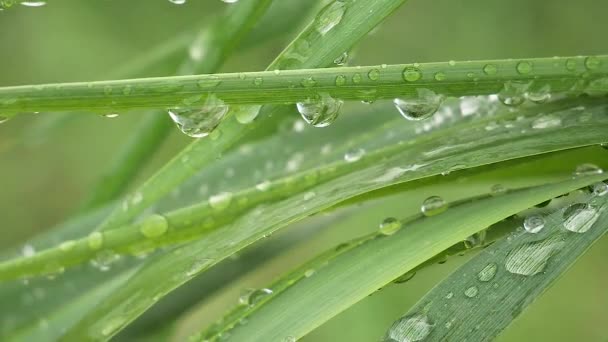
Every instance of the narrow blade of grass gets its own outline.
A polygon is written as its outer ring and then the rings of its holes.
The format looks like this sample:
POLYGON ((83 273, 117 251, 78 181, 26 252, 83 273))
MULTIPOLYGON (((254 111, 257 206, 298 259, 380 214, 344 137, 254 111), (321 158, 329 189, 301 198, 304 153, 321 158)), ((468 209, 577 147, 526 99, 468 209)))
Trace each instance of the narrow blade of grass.
POLYGON ((527 232, 522 228, 491 246, 452 274, 433 289, 401 318, 395 322, 387 332, 384 341, 397 341, 408 340, 413 336, 420 336, 432 340, 492 340, 515 319, 547 289, 595 242, 608 231, 607 198, 603 196, 585 195, 578 201, 543 217, 545 224, 541 231, 535 234, 527 232), (574 206, 580 205, 586 212, 567 211, 574 206), (573 219, 579 213, 579 219, 573 219), (592 215, 584 216, 592 211, 592 215), (586 231, 578 230, 583 227, 586 231))

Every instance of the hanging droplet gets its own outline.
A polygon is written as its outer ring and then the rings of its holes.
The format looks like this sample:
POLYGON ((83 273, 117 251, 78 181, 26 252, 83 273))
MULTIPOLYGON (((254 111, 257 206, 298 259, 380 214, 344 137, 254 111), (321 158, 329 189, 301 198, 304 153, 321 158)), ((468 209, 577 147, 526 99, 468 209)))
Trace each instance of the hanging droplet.
POLYGON ((358 149, 352 149, 348 151, 344 154, 344 160, 349 163, 358 161, 364 156, 365 152, 365 150, 361 148, 356 148, 358 149))
POLYGON ((592 193, 597 196, 603 196, 607 194, 608 192, 608 186, 606 183, 602 182, 600 182, 593 184, 591 187, 592 193))
POLYGON ((239 302, 243 305, 247 305, 252 306, 259 302, 262 299, 272 294, 274 292, 270 289, 264 288, 262 289, 250 289, 244 292, 239 298, 239 302))
POLYGON ((248 124, 254 121, 258 116, 261 110, 262 106, 260 105, 249 105, 247 106, 241 106, 237 108, 233 111, 236 119, 239 123, 244 124, 248 124))
POLYGON ((349 57, 347 52, 343 52, 341 55, 334 60, 334 64, 335 64, 338 66, 344 66, 347 62, 349 57))
POLYGON ((524 223, 523 222, 524 228, 527 232, 535 234, 538 233, 544 228, 545 224, 545 220, 542 216, 538 215, 531 215, 525 218, 524 223))
POLYGON ((140 227, 140 231, 146 238, 153 239, 162 236, 167 233, 169 226, 167 220, 164 216, 155 214, 147 218, 142 222, 140 227))
POLYGON ((191 137, 196 138, 201 138, 208 135, 219 125, 226 115, 229 109, 229 107, 222 101, 213 95, 209 95, 206 99, 204 105, 200 108, 173 108, 168 110, 168 114, 182 132, 191 137))
POLYGON ((335 0, 324 8, 321 11, 317 17, 314 24, 317 31, 322 35, 326 34, 340 23, 346 11, 346 3, 342 0, 335 0))
POLYGON ((497 273, 498 265, 495 263, 490 263, 487 265, 481 270, 479 272, 477 275, 479 281, 483 282, 487 282, 492 280, 496 274, 497 273))
POLYGON ((394 99, 394 104, 401 115, 408 120, 417 121, 427 119, 437 112, 445 97, 427 89, 418 89, 418 97, 411 99, 394 99))
POLYGON ((233 196, 231 192, 224 192, 217 194, 209 198, 209 204, 213 209, 218 210, 223 210, 229 207, 232 200, 232 196, 233 196))
POLYGON ((564 210, 563 216, 564 222, 563 224, 566 229, 572 232, 579 233, 584 233, 591 229, 599 217, 599 213, 597 209, 589 204, 581 203, 576 203, 578 204, 573 204, 564 210))
POLYGON ((554 235, 544 240, 526 243, 512 250, 507 256, 505 263, 505 267, 510 273, 528 276, 538 274, 544 270, 550 257, 560 250, 565 243, 562 237, 559 235, 554 235))
POLYGON ((518 106, 524 103, 525 99, 525 94, 529 84, 520 82, 507 81, 504 85, 502 89, 498 94, 498 98, 504 105, 511 106, 518 106))
POLYGON ((590 163, 586 163, 577 166, 573 174, 574 177, 580 177, 596 175, 601 174, 603 173, 603 169, 596 165, 590 163))
POLYGON ((426 315, 416 314, 403 317, 394 323, 390 328, 383 342, 410 342, 423 341, 431 332, 434 326, 426 315))
POLYGON ((381 234, 386 235, 392 235, 399 230, 402 226, 401 221, 393 217, 389 217, 382 221, 379 227, 379 230, 381 234))
POLYGON ((343 100, 337 100, 325 93, 317 99, 312 99, 302 102, 297 103, 297 108, 303 119, 308 123, 316 127, 324 127, 328 126, 335 121, 339 114, 343 104, 343 100))
POLYGON ((533 84, 528 90, 526 94, 526 98, 530 101, 538 104, 547 102, 551 97, 551 88, 549 84, 545 84, 540 86, 537 86, 533 84))
POLYGON ((442 213, 447 210, 448 206, 447 202, 442 198, 438 196, 431 196, 424 200, 421 207, 421 212, 426 216, 434 216, 442 213))

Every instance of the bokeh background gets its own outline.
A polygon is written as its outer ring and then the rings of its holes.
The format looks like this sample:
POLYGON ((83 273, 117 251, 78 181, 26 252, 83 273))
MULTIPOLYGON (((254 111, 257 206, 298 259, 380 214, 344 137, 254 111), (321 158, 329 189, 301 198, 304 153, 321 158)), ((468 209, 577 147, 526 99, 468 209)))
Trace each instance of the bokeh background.
MULTIPOLYGON (((606 53, 605 33, 608 29, 608 2, 600 0, 511 0, 411 0, 352 51, 351 65, 381 64, 456 60, 598 54, 606 53)), ((185 5, 177 6, 166 0, 94 1, 50 0, 48 5, 40 8, 17 7, 0 14, 0 86, 108 79, 121 66, 138 58, 145 51, 186 31, 202 26, 227 5, 219 0, 189 0, 185 5)), ((42 115, 26 115, 0 125, 0 247, 17 246, 37 232, 60 222, 76 210, 98 178, 105 165, 130 134, 138 118, 137 113, 128 113, 112 120, 85 113, 75 113, 74 117, 62 122, 48 132, 35 125, 42 115)), ((552 288, 534 304, 500 337, 498 341, 607 341, 608 301, 607 284, 608 237, 598 243, 552 288)), ((455 182, 449 176, 435 187, 407 194, 399 208, 386 207, 381 201, 364 204, 374 208, 366 220, 348 221, 348 210, 334 218, 330 229, 321 216, 308 225, 319 225, 318 234, 306 238, 306 243, 264 259, 259 270, 244 270, 230 283, 183 318, 180 327, 186 333, 194 327, 215 318, 234 303, 244 288, 262 286, 285 270, 318 252, 346 239, 376 228, 379 221, 396 210, 404 214, 416 212, 420 201, 429 195, 440 193, 448 199, 467 181, 455 182)), ((426 270, 406 284, 388 286, 335 318, 306 337, 303 341, 375 341, 393 320, 403 313, 436 283, 460 265, 465 257, 426 270)), ((246 49, 237 49, 222 71, 255 71, 264 69, 293 37, 287 33, 246 49)), ((176 130, 138 178, 139 183, 165 162, 190 140, 176 130)), ((592 148, 547 160, 543 167, 558 174, 564 159, 588 158, 608 168, 608 151, 592 148)), ((506 174, 489 170, 486 183, 478 181, 466 185, 484 190, 493 183, 525 183, 525 172, 506 174)), ((149 71, 144 76, 171 75, 177 60, 149 71)))

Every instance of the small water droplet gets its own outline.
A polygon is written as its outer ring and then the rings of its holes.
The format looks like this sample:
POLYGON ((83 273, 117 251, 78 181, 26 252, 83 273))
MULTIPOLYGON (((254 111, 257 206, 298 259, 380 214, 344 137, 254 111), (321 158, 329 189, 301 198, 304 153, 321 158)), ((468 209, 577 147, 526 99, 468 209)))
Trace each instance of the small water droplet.
POLYGON ((309 269, 305 271, 304 276, 307 278, 311 277, 316 271, 313 269, 309 269))
POLYGON ((326 34, 340 23, 346 11, 346 5, 344 1, 340 0, 335 0, 324 8, 321 11, 317 17, 314 24, 317 31, 322 35, 326 34))
POLYGON ((347 162, 354 162, 358 161, 364 156, 365 152, 366 151, 362 148, 356 148, 358 149, 354 149, 347 151, 344 155, 344 160, 347 162))
POLYGON ((197 81, 197 84, 199 88, 204 89, 214 88, 218 86, 222 81, 219 77, 214 75, 209 75, 211 76, 205 76, 201 79, 197 81))
POLYGON ((532 128, 535 129, 543 129, 560 127, 562 124, 561 118, 551 115, 545 115, 535 119, 532 123, 532 128))
POLYGON ((96 231, 89 234, 87 240, 88 245, 91 250, 96 250, 100 249, 103 245, 103 234, 100 232, 96 231))
POLYGON ((335 121, 339 114, 343 104, 342 100, 337 100, 326 94, 322 94, 318 99, 310 99, 304 102, 297 103, 297 108, 303 119, 308 123, 316 127, 324 127, 328 126, 335 121))
POLYGON ((379 229, 380 233, 384 235, 392 235, 400 229, 402 225, 401 221, 393 217, 391 217, 384 219, 380 224, 379 229))
POLYGON ((285 336, 284 342, 295 342, 298 340, 295 337, 291 336, 287 336, 286 338, 285 336))
POLYGON ((114 252, 110 250, 105 250, 97 253, 94 259, 90 260, 91 265, 96 268, 103 272, 108 271, 112 265, 120 259, 120 255, 119 255, 114 252))
POLYGON ((572 72, 576 70, 577 66, 577 63, 575 59, 567 59, 565 63, 565 66, 567 70, 572 72))
POLYGON ((406 273, 405 273, 394 280, 393 283, 398 284, 402 284, 407 282, 413 278, 416 274, 416 272, 415 271, 411 271, 406 273))
POLYGON ((59 249, 63 251, 64 252, 68 252, 75 248, 76 246, 76 242, 72 240, 62 242, 59 246, 59 249))
POLYGON ((214 95, 210 95, 206 98, 204 106, 197 108, 173 108, 168 110, 168 114, 182 132, 191 137, 196 138, 201 138, 207 136, 219 125, 226 115, 229 109, 230 108, 214 95))
POLYGON ((259 86, 263 85, 264 80, 263 79, 262 77, 256 77, 255 79, 254 77, 253 83, 254 85, 259 86))
POLYGON ((346 76, 342 75, 337 75, 335 81, 336 86, 344 86, 346 84, 347 80, 346 76))
POLYGON ((167 233, 169 226, 167 220, 164 216, 155 214, 147 218, 142 222, 140 227, 140 231, 146 238, 153 239, 162 236, 167 233))
POLYGON ((335 64, 338 66, 343 66, 347 63, 348 59, 348 52, 343 52, 341 55, 334 60, 334 64, 335 64))
POLYGON ((517 72, 521 74, 527 74, 531 72, 532 70, 532 64, 529 62, 526 61, 522 61, 518 63, 516 67, 517 72))
POLYGON ((498 265, 495 263, 490 263, 484 267, 477 275, 478 279, 482 282, 487 282, 492 280, 496 274, 497 273, 498 265))
POLYGON ((446 78, 447 77, 445 73, 440 71, 438 72, 436 72, 434 76, 435 80, 440 81, 444 81, 446 78))
POLYGON ((465 296, 469 298, 473 298, 476 297, 479 291, 477 287, 476 286, 472 286, 468 288, 464 291, 465 296))
POLYGON ((240 106, 234 111, 235 117, 238 122, 242 124, 248 124, 254 121, 258 116, 261 110, 262 106, 260 105, 250 105, 246 106, 240 106))
POLYGON ((565 244, 561 236, 557 235, 554 235, 543 240, 527 243, 513 249, 507 256, 505 263, 505 267, 510 273, 528 276, 538 274, 544 270, 549 259, 553 255, 565 244))
POLYGON ((551 98, 551 88, 549 84, 545 84, 543 85, 537 86, 533 84, 528 90, 526 94, 526 98, 530 101, 536 103, 543 103, 547 101, 551 98))
POLYGON ((46 1, 24 1, 19 3, 23 6, 30 7, 40 7, 46 5, 46 1))
POLYGON ((507 192, 507 189, 501 184, 496 184, 492 186, 490 190, 491 195, 494 196, 501 195, 507 192))
POLYGON ((394 99, 393 103, 401 115, 408 120, 417 121, 429 118, 435 114, 443 102, 444 96, 435 93, 427 89, 417 89, 418 97, 411 99, 394 99))
POLYGON ((519 82, 507 81, 504 85, 502 89, 498 94, 499 101, 508 106, 518 106, 524 103, 525 99, 525 95, 528 88, 528 84, 519 82))
POLYGON ((362 82, 362 77, 360 73, 355 73, 352 77, 352 79, 353 83, 358 84, 362 82))
POLYGON ((380 76, 380 72, 379 70, 374 68, 375 69, 371 69, 368 73, 368 78, 373 81, 377 81, 378 80, 380 76))
POLYGON ((597 209, 589 204, 581 203, 577 203, 571 205, 564 210, 563 216, 564 222, 563 224, 566 229, 572 232, 579 233, 584 233, 588 231, 592 227, 599 217, 599 213, 597 209))
POLYGON ((598 166, 594 164, 589 163, 585 163, 577 166, 573 174, 574 177, 580 177, 596 175, 601 174, 603 173, 603 169, 598 166))
POLYGON ((231 192, 221 192, 221 193, 214 195, 209 198, 209 204, 213 209, 218 210, 223 210, 230 206, 232 200, 232 196, 233 196, 231 192))
POLYGON ((483 72, 487 75, 493 75, 497 74, 498 69, 496 65, 494 64, 486 64, 483 68, 483 72))
POLYGON ((448 292, 450 293, 446 294, 445 298, 448 299, 454 298, 452 297, 454 296, 453 292, 448 292))
POLYGON ((403 317, 394 323, 390 328, 384 340, 386 342, 392 341, 401 342, 415 342, 424 340, 431 332, 434 326, 426 315, 416 314, 403 317))
POLYGON ((447 210, 448 206, 447 202, 442 198, 438 196, 431 196, 424 200, 421 207, 421 212, 426 216, 434 216, 442 213, 447 210))
POLYGON ((523 224, 524 228, 527 232, 535 234, 540 232, 544 227, 545 225, 545 218, 539 215, 531 215, 527 217, 526 217, 523 224))
POLYGON ((410 66, 409 66, 404 69, 403 74, 403 79, 408 82, 414 82, 419 80, 422 78, 422 74, 418 68, 410 66))
POLYGON ((593 70, 599 68, 601 65, 601 61, 598 57, 592 56, 590 56, 585 59, 585 67, 590 70, 593 70))
POLYGON ((267 180, 266 180, 259 183, 255 186, 257 190, 262 191, 262 192, 267 190, 270 188, 271 184, 271 182, 267 180))
POLYGON ((264 288, 262 289, 250 289, 244 292, 239 298, 239 302, 243 305, 247 305, 252 306, 256 304, 261 300, 270 295, 274 292, 270 289, 264 288))
POLYGON ((602 182, 600 182, 593 184, 591 187, 591 189, 594 195, 599 196, 603 196, 607 194, 608 192, 608 186, 606 183, 602 182))
POLYGON ((22 255, 25 257, 31 257, 35 255, 36 254, 36 250, 35 249, 32 245, 28 244, 27 244, 22 247, 22 255))

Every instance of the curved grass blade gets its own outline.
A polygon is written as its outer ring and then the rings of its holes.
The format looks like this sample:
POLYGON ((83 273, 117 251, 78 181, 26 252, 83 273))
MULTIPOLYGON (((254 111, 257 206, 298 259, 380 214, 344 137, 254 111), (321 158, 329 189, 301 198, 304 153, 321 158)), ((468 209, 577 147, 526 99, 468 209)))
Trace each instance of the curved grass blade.
MULTIPOLYGON (((216 245, 230 241, 234 252, 259 238, 275 225, 280 227, 354 196, 380 188, 442 173, 448 170, 462 169, 559 150, 601 143, 607 139, 605 128, 608 124, 608 119, 605 115, 606 106, 601 99, 581 99, 577 101, 570 99, 517 111, 505 110, 499 114, 457 124, 433 131, 410 140, 406 146, 398 140, 370 150, 355 161, 347 158, 293 174, 282 175, 270 182, 264 189, 254 186, 241 189, 234 193, 221 193, 201 203, 159 215, 153 215, 138 223, 94 233, 88 237, 66 242, 57 247, 43 251, 31 257, 11 260, 0 264, 0 280, 49 273, 93 258, 102 251, 138 254, 150 249, 195 239, 206 234, 212 234, 203 244, 213 241, 213 236, 220 239, 216 245), (223 226, 230 231, 236 226, 242 225, 248 216, 261 225, 247 228, 256 232, 249 236, 244 229, 231 239, 223 233, 213 234, 216 229, 223 226), (486 126, 497 120, 506 122, 504 128, 495 130, 493 135, 488 136, 486 126), (558 124, 534 130, 535 123, 549 121, 558 124), (306 206, 302 207, 299 194, 308 198, 306 206), (268 208, 264 211, 257 207, 265 203, 268 208), (582 106, 584 113, 576 116, 582 106), (273 216, 274 210, 282 211, 273 216)), ((232 249, 221 249, 223 257, 232 249)), ((382 125, 377 134, 386 133, 382 125)), ((215 256, 208 259, 219 259, 215 256)))
POLYGON ((18 112, 86 110, 99 111, 120 111, 143 108, 171 108, 185 100, 200 96, 202 102, 207 98, 219 98, 223 103, 241 105, 303 102, 309 100, 321 101, 324 96, 346 100, 374 100, 401 97, 418 97, 420 87, 445 96, 458 96, 496 94, 508 88, 528 88, 533 81, 536 89, 549 89, 553 94, 573 90, 581 91, 587 88, 604 93, 608 91, 608 56, 589 56, 585 57, 540 58, 520 60, 490 60, 449 63, 430 63, 296 70, 282 71, 278 73, 274 71, 142 79, 100 82, 86 82, 0 88, 0 110, 6 115, 18 112), (489 64, 500 70, 495 73, 483 73, 489 64), (571 62, 580 67, 572 70, 567 67, 571 62), (125 96, 123 90, 128 88, 133 90, 125 96), (523 73, 521 64, 528 65, 523 73))
MULTIPOLYGON (((204 238, 174 250, 170 255, 150 258, 144 267, 130 280, 129 284, 108 298, 104 305, 83 319, 84 320, 67 335, 73 338, 85 336, 99 336, 101 330, 115 316, 125 317, 124 325, 115 329, 119 330, 155 303, 149 298, 160 298, 218 262, 250 244, 293 222, 300 220, 333 204, 358 193, 399 181, 399 176, 410 179, 418 179, 421 173, 413 172, 398 176, 390 169, 394 165, 389 158, 381 168, 374 167, 358 171, 351 170, 349 174, 317 185, 313 188, 304 190, 297 197, 294 192, 286 198, 239 215, 234 221, 227 222, 221 230, 209 232, 204 238), (386 183, 374 183, 369 181, 379 179, 386 183), (387 169, 389 174, 396 178, 386 179, 387 169), (302 205, 303 195, 307 198, 306 205, 302 205), (166 280, 162 282, 154 282, 160 277, 166 280), (250 223, 257 222, 256 226, 250 223)), ((538 148, 547 148, 539 145, 541 141, 546 141, 548 131, 538 140, 521 139, 521 143, 514 142, 508 145, 497 141, 486 149, 476 150, 476 162, 481 162, 482 155, 491 160, 498 158, 508 159, 516 153, 530 153, 529 145, 538 148)), ((436 174, 445 169, 445 163, 451 164, 454 158, 437 163, 435 170, 427 169, 423 171, 436 174)), ((469 134, 460 127, 454 126, 460 136, 480 142, 477 136, 469 134)), ((581 136, 565 129, 561 134, 568 137, 581 136)), ((550 145, 552 150, 558 140, 554 135, 550 145)), ((403 160, 410 159, 402 155, 398 165, 403 165, 403 160)), ((292 186, 300 182, 293 181, 285 183, 292 186)), ((222 216, 233 216, 224 210, 222 216)), ((519 120, 523 124, 529 126, 529 122, 519 120)), ((472 156, 464 154, 465 161, 472 156)), ((238 203, 236 194, 232 203, 238 203)), ((428 136, 429 139, 438 143, 433 137, 428 136)), ((177 225, 178 220, 169 220, 177 225)), ((586 129, 589 134, 593 131, 586 129)), ((589 139, 589 135, 584 138, 589 139)))
MULTIPOLYGON (((245 107, 236 108, 216 131, 217 139, 202 139, 192 143, 128 197, 124 199, 122 205, 128 210, 118 209, 98 228, 104 230, 129 223, 151 205, 170 192, 204 166, 230 148, 240 139, 256 127, 263 127, 276 124, 270 114, 282 108, 278 106, 268 106, 261 109, 264 115, 259 115, 259 108, 245 107), (141 201, 132 202, 133 196, 137 196, 141 201), (242 124, 250 122, 255 119, 254 124, 242 124), (260 116, 256 121, 255 115, 260 116)), ((342 2, 347 8, 338 23, 322 36, 317 30, 317 25, 326 21, 326 11, 329 7, 323 8, 316 17, 267 69, 293 69, 303 67, 321 67, 331 65, 336 57, 348 50, 401 5, 406 0, 371 0, 364 3, 351 0, 342 2), (298 50, 300 46, 306 46, 304 55, 298 50)))
POLYGON ((607 198, 603 196, 585 195, 577 201, 543 217, 544 227, 540 232, 533 234, 520 227, 519 230, 491 246, 456 271, 432 290, 402 317, 393 324, 385 336, 385 341, 399 341, 410 340, 412 336, 417 335, 433 340, 492 340, 516 318, 585 252, 595 242, 608 231, 607 198), (582 211, 571 210, 580 207, 582 211))
MULTIPOLYGON (((180 67, 178 73, 184 75, 196 73, 206 73, 213 72, 219 68, 226 58, 236 47, 241 39, 265 12, 273 0, 252 0, 241 2, 233 6, 229 6, 225 14, 219 17, 210 25, 199 33, 190 47, 190 55, 180 67)), ((84 211, 116 198, 123 192, 128 184, 158 148, 169 134, 172 124, 163 112, 153 112, 146 115, 138 125, 114 161, 107 170, 83 206, 84 211)))
POLYGON ((337 257, 321 268, 316 270, 313 276, 299 279, 287 290, 258 307, 248 317, 248 323, 244 325, 236 325, 229 331, 230 339, 236 341, 281 341, 290 338, 300 338, 329 319, 381 287, 413 269, 458 242, 464 240, 469 236, 501 220, 546 200, 577 189, 603 179, 606 176, 601 175, 582 179, 576 179, 554 184, 514 192, 452 207, 439 215, 414 221, 410 223, 404 222, 404 228, 389 236, 378 234, 376 238, 369 240, 337 257), (344 292, 342 284, 358 284, 344 292))

